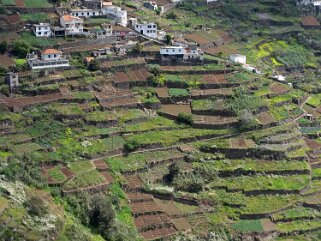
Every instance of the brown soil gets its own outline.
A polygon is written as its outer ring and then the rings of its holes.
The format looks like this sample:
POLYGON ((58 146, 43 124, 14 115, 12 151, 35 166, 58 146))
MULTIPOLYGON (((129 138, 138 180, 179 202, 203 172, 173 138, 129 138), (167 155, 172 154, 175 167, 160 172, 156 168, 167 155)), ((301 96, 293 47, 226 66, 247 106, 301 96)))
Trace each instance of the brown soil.
POLYGON ((263 112, 257 115, 256 116, 256 117, 259 121, 261 123, 264 125, 274 123, 275 121, 274 117, 269 113, 267 112, 263 112))
POLYGON ((321 144, 317 142, 316 141, 311 139, 305 138, 304 140, 308 146, 310 148, 315 150, 317 149, 321 149, 321 144))
POLYGON ((263 227, 264 232, 269 232, 278 230, 277 229, 277 228, 276 224, 271 221, 272 220, 267 219, 263 219, 262 218, 261 223, 263 227))
POLYGON ((93 161, 93 163, 95 166, 97 170, 104 171, 108 170, 108 166, 105 161, 101 160, 97 160, 93 161))
POLYGON ((223 74, 205 74, 207 75, 203 75, 201 82, 205 83, 222 84, 227 83, 229 82, 225 79, 225 75, 223 74))
POLYGON ((178 218, 176 219, 171 219, 175 226, 179 231, 190 231, 192 228, 190 224, 188 222, 186 218, 178 218))
POLYGON ((144 184, 143 183, 141 179, 137 176, 125 176, 126 182, 126 188, 130 189, 129 190, 133 189, 142 188, 144 184))
POLYGON ((147 79, 150 75, 146 68, 142 68, 144 69, 133 70, 126 72, 118 72, 112 77, 114 82, 117 83, 134 81, 135 82, 142 81, 142 82, 147 80, 147 79))
POLYGON ((170 216, 177 215, 181 215, 182 213, 175 205, 173 201, 162 200, 160 199, 155 199, 155 201, 159 206, 162 209, 170 216))
POLYGON ((194 123, 215 124, 213 125, 220 124, 231 124, 237 122, 237 118, 236 117, 232 117, 216 116, 210 116, 194 115, 194 123))
POLYGON ((273 83, 270 87, 270 91, 275 94, 278 95, 280 95, 288 92, 289 90, 289 88, 287 86, 275 83, 273 83))
POLYGON ((24 0, 16 0, 16 6, 21 7, 25 7, 24 0))
POLYGON ((231 139, 230 143, 230 147, 232 148, 241 149, 251 148, 255 146, 255 144, 252 140, 243 138, 234 138, 236 139, 231 139))
POLYGON ((161 106, 161 110, 162 112, 170 114, 176 116, 180 113, 184 113, 191 114, 191 110, 190 105, 178 104, 170 104, 168 105, 163 105, 161 106))
POLYGON ((201 96, 231 96, 233 93, 233 89, 231 88, 221 88, 219 89, 211 89, 197 90, 193 90, 192 93, 192 97, 201 96))
POLYGON ((165 98, 169 97, 168 90, 168 88, 166 87, 159 87, 155 89, 156 93, 159 98, 165 98))
POLYGON ((9 57, 8 55, 4 54, 5 55, 0 55, 0 66, 8 67, 11 66, 15 65, 15 63, 13 59, 14 58, 9 57))

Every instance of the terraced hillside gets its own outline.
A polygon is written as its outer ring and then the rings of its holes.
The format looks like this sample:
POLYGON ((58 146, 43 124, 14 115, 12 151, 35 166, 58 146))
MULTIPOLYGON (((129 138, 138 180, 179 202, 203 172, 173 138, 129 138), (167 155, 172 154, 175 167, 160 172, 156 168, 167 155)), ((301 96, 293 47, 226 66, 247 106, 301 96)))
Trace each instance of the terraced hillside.
MULTIPOLYGON (((164 65, 160 70, 166 81, 165 86, 155 87, 147 81, 148 87, 130 86, 126 89, 118 89, 112 79, 102 82, 94 88, 82 83, 82 77, 76 80, 59 82, 56 91, 57 98, 49 102, 37 102, 35 98, 46 98, 47 94, 25 97, 2 97, 4 107, 1 113, 1 163, 8 163, 3 174, 19 176, 19 172, 25 173, 19 179, 38 187, 45 187, 58 198, 66 201, 71 212, 75 215, 80 215, 69 201, 76 199, 82 200, 84 193, 105 193, 117 199, 116 217, 130 230, 137 230, 137 235, 146 240, 164 238, 183 233, 192 233, 201 237, 213 232, 261 236, 270 235, 285 236, 319 229, 319 178, 318 151, 321 147, 317 140, 302 131, 301 124, 306 113, 305 106, 309 104, 308 94, 261 76, 246 72, 234 65, 228 75, 208 74, 207 70, 201 70, 193 77, 202 80, 195 85, 189 84, 185 69, 176 70, 175 81, 164 65), (10 112, 20 103, 24 105, 19 113, 10 112), (150 97, 156 104, 153 111, 150 107, 150 97), (20 166, 13 173, 9 172, 18 162, 20 166), (22 98, 29 98, 30 102, 21 102, 22 98), (304 226, 301 220, 310 220, 304 226), (23 169, 31 165, 34 169, 23 169)), ((4 193, 1 216, 3 220, 10 209, 9 199, 13 197, 4 178, 0 183, 4 193)), ((94 84, 104 78, 103 72, 91 77, 94 84)), ((20 216, 20 223, 28 217, 20 216)), ((73 72, 61 72, 65 76, 73 72)), ((68 222, 64 220, 61 225, 66 226, 68 222)))
POLYGON ((321 240, 321 97, 320 93, 321 31, 318 24, 310 26, 306 19, 321 21, 319 9, 299 1, 286 0, 234 1, 182 1, 156 0, 157 4, 165 8, 149 9, 143 0, 114 0, 113 4, 127 11, 128 20, 157 24, 159 39, 153 39, 133 30, 134 26, 121 26, 105 16, 83 18, 85 35, 41 38, 34 36, 32 25, 42 22, 57 27, 61 15, 78 6, 82 1, 0 0, 0 240, 28 241, 49 240, 65 241, 142 240, 185 240, 189 241, 222 240, 273 240, 284 241, 321 240), (51 48, 62 50, 70 63, 71 67, 32 71, 25 58, 27 53, 51 48), (199 50, 202 58, 165 61, 160 55, 160 49, 166 45, 190 47, 183 51, 199 50), (6 81, 6 72, 16 72, 19 76, 19 85, 11 88, 6 81), (246 63, 235 63, 230 53, 246 55, 246 63), (98 59, 97 52, 109 52, 103 57, 98 59), (106 33, 106 38, 99 38, 99 33, 106 33))

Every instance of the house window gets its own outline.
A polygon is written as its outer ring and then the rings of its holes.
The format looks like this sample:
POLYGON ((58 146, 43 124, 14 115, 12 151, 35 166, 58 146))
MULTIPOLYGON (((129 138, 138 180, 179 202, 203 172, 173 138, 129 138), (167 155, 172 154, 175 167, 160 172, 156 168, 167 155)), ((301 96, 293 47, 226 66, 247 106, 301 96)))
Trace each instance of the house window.
POLYGON ((165 51, 168 52, 168 50, 165 51))
POLYGON ((47 32, 43 33, 46 35, 47 35, 47 32))
POLYGON ((54 54, 54 57, 56 57, 56 54, 54 54))

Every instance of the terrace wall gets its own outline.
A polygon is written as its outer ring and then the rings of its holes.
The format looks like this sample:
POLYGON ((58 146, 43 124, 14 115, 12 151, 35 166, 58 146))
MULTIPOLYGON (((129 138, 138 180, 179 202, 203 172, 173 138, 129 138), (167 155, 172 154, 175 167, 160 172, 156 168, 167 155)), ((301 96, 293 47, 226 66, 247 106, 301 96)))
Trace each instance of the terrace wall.
POLYGON ((6 6, 6 9, 13 12, 17 12, 21 14, 25 14, 38 12, 49 13, 56 13, 57 10, 60 11, 65 11, 68 9, 66 8, 57 8, 52 7, 36 8, 19 7, 17 6, 6 6))
POLYGON ((224 154, 227 158, 233 159, 251 157, 261 158, 265 158, 269 157, 272 159, 277 159, 277 160, 286 158, 285 153, 286 152, 277 151, 265 150, 261 150, 256 148, 240 149, 232 148, 234 149, 228 148, 207 147, 201 147, 201 150, 206 152, 215 153, 220 152, 224 154))

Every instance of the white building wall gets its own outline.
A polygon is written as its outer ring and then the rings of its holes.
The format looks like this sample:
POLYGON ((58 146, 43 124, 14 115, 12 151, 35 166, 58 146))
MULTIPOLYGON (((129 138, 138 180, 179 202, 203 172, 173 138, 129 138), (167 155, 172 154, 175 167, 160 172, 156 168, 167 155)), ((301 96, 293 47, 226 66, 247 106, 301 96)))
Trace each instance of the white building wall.
POLYGON ((37 38, 38 37, 50 37, 52 34, 51 28, 50 24, 36 24, 38 25, 34 25, 34 32, 37 38))
POLYGON ((121 8, 113 6, 107 6, 109 7, 102 8, 101 13, 102 11, 102 15, 107 16, 109 16, 115 19, 117 23, 122 24, 120 25, 126 26, 127 24, 127 12, 126 10, 122 10, 121 8))
POLYGON ((246 64, 246 56, 244 55, 237 54, 234 54, 230 55, 230 60, 235 63, 246 64))
POLYGON ((57 60, 61 58, 61 53, 55 53, 53 54, 41 54, 41 59, 44 60, 57 60))
POLYGON ((70 15, 76 17, 86 18, 91 17, 96 17, 101 15, 101 12, 97 10, 89 9, 77 9, 75 10, 71 10, 70 15))
POLYGON ((160 54, 163 55, 184 55, 185 53, 185 48, 181 47, 164 47, 160 49, 160 54))
POLYGON ((135 27, 135 31, 139 32, 139 33, 151 38, 157 38, 157 25, 153 23, 150 23, 146 24, 136 24, 135 27))
POLYGON ((80 20, 74 19, 76 20, 66 21, 64 20, 62 16, 60 19, 60 22, 61 26, 65 28, 66 34, 67 35, 82 34, 83 32, 83 20, 79 19, 80 20))

